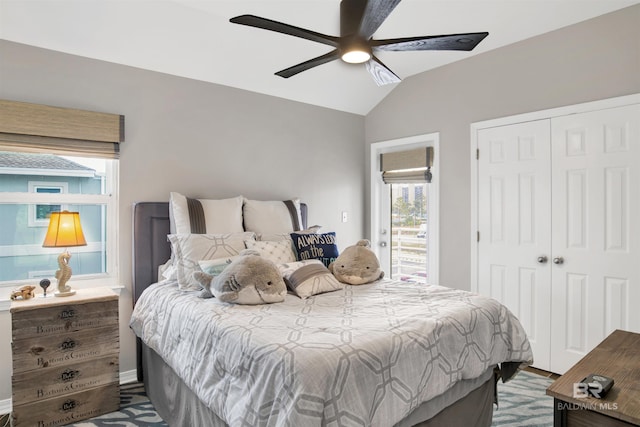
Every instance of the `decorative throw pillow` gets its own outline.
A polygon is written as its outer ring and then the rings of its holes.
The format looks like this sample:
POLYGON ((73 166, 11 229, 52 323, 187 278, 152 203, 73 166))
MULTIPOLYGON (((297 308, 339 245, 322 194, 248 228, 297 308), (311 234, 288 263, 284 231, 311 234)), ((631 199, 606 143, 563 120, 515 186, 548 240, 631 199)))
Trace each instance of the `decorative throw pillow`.
POLYGON ((180 290, 200 290, 201 286, 199 282, 193 278, 194 271, 201 271, 198 261, 227 257, 235 256, 245 249, 245 240, 249 240, 253 238, 255 234, 248 232, 241 233, 221 234, 176 234, 167 236, 171 244, 177 271, 177 279, 180 290))
POLYGON ((173 259, 169 259, 166 263, 158 267, 158 281, 169 280, 176 280, 177 276, 177 272, 173 262, 173 259))
POLYGON ((292 248, 291 240, 272 241, 263 241, 247 240, 245 243, 246 248, 255 250, 260 253, 261 256, 268 259, 277 264, 282 263, 293 262, 297 260, 292 248))
POLYGON ((172 234, 210 234, 243 232, 242 207, 244 198, 240 196, 234 198, 215 200, 189 198, 179 193, 171 192, 169 205, 170 221, 170 229, 172 234))
POLYGON ((311 259, 319 259, 326 267, 338 257, 339 253, 338 249, 335 243, 336 239, 335 232, 318 234, 309 234, 291 233, 294 248, 299 261, 311 259))
POLYGON ((303 299, 316 294, 342 289, 346 286, 337 280, 323 264, 318 260, 308 260, 277 265, 288 287, 297 295, 303 299))
POLYGON ((247 231, 252 231, 258 234, 269 234, 288 233, 302 229, 302 222, 299 199, 295 199, 283 201, 260 201, 245 199, 242 210, 243 211, 244 229, 247 231))
POLYGON ((239 255, 236 256, 226 257, 209 260, 201 260, 197 262, 202 271, 212 276, 216 276, 220 274, 229 264, 239 257, 239 255))

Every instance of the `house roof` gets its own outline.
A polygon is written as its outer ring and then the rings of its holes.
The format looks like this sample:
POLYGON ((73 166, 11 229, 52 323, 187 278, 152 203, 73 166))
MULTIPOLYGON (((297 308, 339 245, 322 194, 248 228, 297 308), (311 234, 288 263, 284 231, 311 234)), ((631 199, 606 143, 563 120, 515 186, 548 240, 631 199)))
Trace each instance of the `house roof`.
MULTIPOLYGON (((229 19, 237 15, 251 14, 329 35, 339 35, 340 0, 214 0, 121 1, 97 0, 89 2, 73 0, 40 1, 2 0, 0 4, 0 39, 21 43, 81 56, 228 86, 357 114, 365 115, 402 82, 377 87, 364 65, 346 64, 339 60, 329 62, 286 79, 276 76, 275 72, 329 52, 332 47, 301 38, 230 23, 229 19)), ((515 1, 493 0, 448 0, 444 1, 402 0, 375 33, 377 39, 489 31, 489 36, 472 51, 375 52, 379 59, 402 79, 457 61, 639 3, 639 0, 523 0, 515 1)), ((473 74, 459 78, 474 79, 473 74)))
POLYGON ((0 152, 0 168, 23 169, 35 169, 44 170, 94 172, 94 170, 86 166, 77 163, 62 157, 51 154, 37 154, 10 152, 0 152))

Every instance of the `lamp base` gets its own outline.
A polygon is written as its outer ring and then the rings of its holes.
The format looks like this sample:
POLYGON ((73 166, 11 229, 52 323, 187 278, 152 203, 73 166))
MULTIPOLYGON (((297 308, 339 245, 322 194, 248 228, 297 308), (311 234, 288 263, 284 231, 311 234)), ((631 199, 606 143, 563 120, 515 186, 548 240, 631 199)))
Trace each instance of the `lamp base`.
POLYGON ((76 294, 76 291, 74 290, 70 290, 68 291, 62 292, 58 291, 54 292, 54 295, 57 297, 64 297, 71 296, 76 294))

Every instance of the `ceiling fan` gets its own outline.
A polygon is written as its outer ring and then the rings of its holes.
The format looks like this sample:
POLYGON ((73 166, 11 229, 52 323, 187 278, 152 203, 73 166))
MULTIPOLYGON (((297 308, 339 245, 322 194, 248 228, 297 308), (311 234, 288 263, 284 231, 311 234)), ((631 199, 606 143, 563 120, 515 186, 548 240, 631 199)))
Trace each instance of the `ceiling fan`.
POLYGON ((402 80, 373 54, 378 51, 456 50, 470 51, 487 36, 488 32, 373 40, 373 35, 401 0, 342 0, 340 4, 340 37, 331 36, 253 15, 243 15, 231 18, 229 22, 255 27, 302 38, 335 47, 328 53, 277 72, 276 75, 287 78, 309 69, 340 58, 347 63, 365 63, 368 71, 379 86, 398 82, 402 80))

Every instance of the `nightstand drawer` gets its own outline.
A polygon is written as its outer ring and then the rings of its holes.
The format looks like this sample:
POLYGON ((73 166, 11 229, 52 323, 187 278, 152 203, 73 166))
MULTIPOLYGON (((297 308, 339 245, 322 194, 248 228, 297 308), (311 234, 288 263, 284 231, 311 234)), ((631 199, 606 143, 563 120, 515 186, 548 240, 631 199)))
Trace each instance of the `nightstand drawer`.
POLYGON ((119 353, 119 332, 117 327, 109 327, 107 328, 93 329, 66 334, 33 337, 28 339, 16 339, 13 343, 13 370, 14 374, 32 370, 40 370, 51 367, 72 366, 80 362, 119 353))
POLYGON ((88 389, 107 385, 119 382, 119 358, 118 353, 110 356, 69 365, 28 371, 14 374, 12 378, 12 397, 14 401, 25 404, 77 392, 81 392, 88 389))
POLYGON ((80 331, 118 325, 118 302, 116 298, 111 301, 104 301, 79 304, 69 304, 31 310, 15 311, 12 316, 12 322, 13 340, 21 339, 80 331))
POLYGON ((107 386, 91 389, 78 393, 55 398, 41 400, 37 402, 14 406, 12 414, 14 427, 26 426, 24 427, 42 426, 51 427, 64 425, 118 410, 120 401, 119 392, 119 385, 115 383, 107 386))

